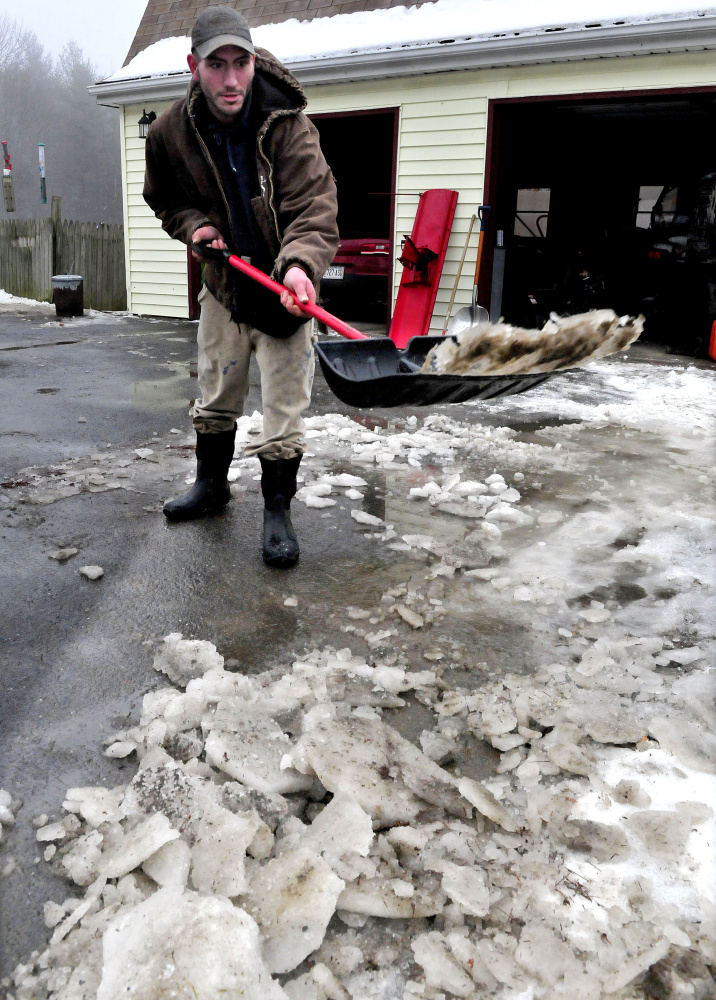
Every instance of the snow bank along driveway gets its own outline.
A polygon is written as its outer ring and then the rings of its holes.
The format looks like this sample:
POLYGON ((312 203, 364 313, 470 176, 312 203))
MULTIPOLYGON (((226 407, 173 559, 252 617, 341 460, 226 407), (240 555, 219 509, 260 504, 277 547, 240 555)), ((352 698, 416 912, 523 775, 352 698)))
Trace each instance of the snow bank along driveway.
MULTIPOLYGON (((104 753, 140 761, 127 786, 71 788, 53 820, 41 816, 36 835, 45 860, 70 882, 65 902, 45 905, 50 942, 4 983, 7 998, 70 1000, 181 998, 263 1000, 442 1000, 449 997, 564 1000, 713 997, 716 956, 714 773, 713 575, 714 371, 617 362, 492 407, 511 427, 476 424, 471 406, 382 426, 330 414, 309 419, 309 447, 299 499, 321 518, 342 513, 345 528, 366 534, 366 545, 389 545, 403 581, 386 589, 377 606, 341 608, 345 648, 308 648, 293 661, 252 678, 229 670, 213 644, 171 633, 156 649, 154 664, 167 683, 145 696, 140 720, 110 741, 104 753), (364 510, 369 480, 379 473, 390 487, 383 517, 364 510), (518 629, 521 657, 499 656, 502 628, 518 629), (414 732, 400 722, 408 711, 419 720, 414 732)), ((24 469, 24 499, 44 504, 81 489, 122 488, 188 462, 155 441, 149 455, 97 457, 92 473, 66 465, 51 482, 24 469)), ((0 823, 25 821, 8 794, 0 795, 0 823)), ((232 476, 237 491, 256 463, 237 457, 232 476)), ((259 417, 241 420, 239 440, 247 440, 259 417)))

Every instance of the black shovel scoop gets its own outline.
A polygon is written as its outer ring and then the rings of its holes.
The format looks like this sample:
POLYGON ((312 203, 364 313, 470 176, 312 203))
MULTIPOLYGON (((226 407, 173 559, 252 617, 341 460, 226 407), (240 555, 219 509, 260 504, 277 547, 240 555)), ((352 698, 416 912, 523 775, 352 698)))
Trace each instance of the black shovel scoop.
MULTIPOLYGON (((316 343, 315 347, 326 382, 337 397, 345 404, 359 408, 406 406, 410 407, 463 402, 473 399, 485 399, 521 393, 547 380, 559 372, 488 376, 445 375, 419 372, 429 350, 445 338, 438 336, 418 336, 410 338, 404 350, 399 350, 390 338, 370 338, 320 307, 309 303, 296 303, 302 311, 324 323, 349 341, 316 343)), ((195 252, 209 260, 225 260, 234 268, 280 296, 286 290, 296 302, 292 293, 282 285, 228 250, 219 250, 202 242, 191 245, 195 252)))

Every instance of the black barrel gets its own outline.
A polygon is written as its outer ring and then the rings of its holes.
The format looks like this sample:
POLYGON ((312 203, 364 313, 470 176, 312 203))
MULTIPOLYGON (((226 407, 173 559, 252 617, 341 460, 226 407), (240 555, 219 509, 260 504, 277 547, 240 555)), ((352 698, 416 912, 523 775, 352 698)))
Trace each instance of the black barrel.
POLYGON ((72 317, 83 316, 83 277, 78 275, 57 275, 52 277, 53 301, 58 317, 72 317))

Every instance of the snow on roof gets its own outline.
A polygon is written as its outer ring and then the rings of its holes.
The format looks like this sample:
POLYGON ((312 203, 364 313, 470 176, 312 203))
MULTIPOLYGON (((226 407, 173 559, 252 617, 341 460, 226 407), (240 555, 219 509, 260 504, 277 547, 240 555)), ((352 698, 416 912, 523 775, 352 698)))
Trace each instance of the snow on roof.
MULTIPOLYGON (((284 61, 314 59, 345 53, 380 51, 449 40, 488 37, 502 32, 513 33, 566 28, 576 29, 672 18, 681 15, 700 16, 713 8, 695 9, 693 0, 583 0, 579 7, 579 21, 573 19, 574 6, 562 0, 544 0, 539 5, 532 0, 439 0, 417 7, 399 7, 337 15, 305 21, 294 19, 253 28, 252 35, 255 43, 269 50, 284 61)), ((105 82, 185 72, 190 43, 188 36, 161 39, 141 52, 105 82)))

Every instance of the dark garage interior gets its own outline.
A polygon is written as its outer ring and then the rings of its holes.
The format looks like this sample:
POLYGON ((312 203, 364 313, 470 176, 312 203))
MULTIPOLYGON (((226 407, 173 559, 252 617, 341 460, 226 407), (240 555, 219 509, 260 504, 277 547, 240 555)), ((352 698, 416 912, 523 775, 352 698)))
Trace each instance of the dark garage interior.
POLYGON ((581 100, 495 102, 492 113, 492 143, 488 200, 493 206, 487 240, 495 250, 491 289, 483 287, 482 299, 509 322, 530 327, 541 326, 552 311, 571 314, 605 306, 622 313, 644 314, 647 320, 643 339, 658 343, 675 352, 705 357, 716 312, 716 93, 672 93, 655 95, 623 95, 581 100))
POLYGON ((319 130, 322 149, 335 177, 338 193, 338 222, 341 244, 332 267, 322 282, 321 295, 328 308, 333 307, 340 315, 369 320, 385 321, 390 298, 389 293, 392 270, 392 244, 397 108, 379 111, 312 115, 311 119, 319 130))

